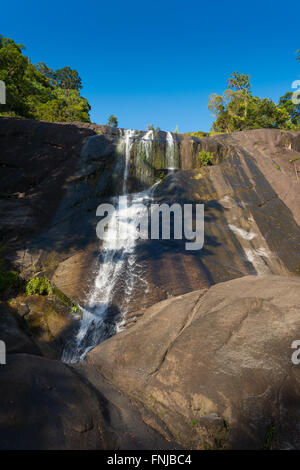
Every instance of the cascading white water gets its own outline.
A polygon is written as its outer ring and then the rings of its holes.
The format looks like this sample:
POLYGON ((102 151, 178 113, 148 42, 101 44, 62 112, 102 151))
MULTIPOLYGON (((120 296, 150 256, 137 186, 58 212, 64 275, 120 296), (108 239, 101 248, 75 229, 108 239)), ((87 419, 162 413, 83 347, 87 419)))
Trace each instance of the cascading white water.
MULTIPOLYGON (((87 305, 82 310, 82 317, 78 333, 74 339, 64 350, 62 360, 66 362, 76 362, 83 359, 89 350, 106 338, 122 328, 122 319, 126 313, 130 296, 137 281, 145 283, 140 274, 141 267, 137 265, 134 251, 136 243, 135 232, 137 221, 140 211, 136 210, 137 204, 149 201, 151 189, 140 193, 131 195, 129 206, 126 194, 130 163, 130 154, 132 145, 137 132, 133 130, 126 130, 119 149, 125 156, 124 178, 122 188, 123 196, 119 198, 119 202, 109 223, 102 246, 99 263, 99 269, 92 288, 88 296, 87 305), (121 311, 117 311, 118 322, 107 319, 108 310, 112 308, 112 302, 117 287, 123 283, 124 300, 121 306, 121 311)), ((114 317, 114 311, 110 316, 114 317)))
POLYGON ((146 133, 142 138, 141 143, 142 141, 142 146, 145 150, 147 160, 150 160, 152 146, 152 142, 154 137, 154 133, 153 130, 150 130, 146 132, 146 133))
MULTIPOLYGON (((152 194, 157 183, 152 188, 136 194, 126 195, 130 164, 131 149, 134 141, 140 134, 133 130, 126 130, 122 136, 118 151, 125 155, 124 175, 122 188, 123 196, 119 198, 119 202, 109 223, 103 242, 99 260, 98 269, 92 289, 89 293, 86 306, 82 310, 82 316, 78 332, 74 339, 65 347, 62 357, 62 361, 73 363, 84 359, 88 351, 104 340, 122 329, 128 308, 131 295, 137 282, 144 285, 144 289, 147 290, 147 282, 143 277, 143 267, 138 264, 135 250, 137 242, 136 237, 137 220, 143 215, 141 211, 147 211, 147 205, 152 201, 152 194), (123 301, 116 310, 113 305, 114 297, 120 287, 123 294, 123 301), (144 204, 143 209, 140 203, 144 204)), ((167 151, 171 158, 170 162, 171 166, 176 166, 176 154, 174 141, 171 133, 167 134, 167 151)), ((150 157, 154 131, 148 131, 141 140, 148 159, 150 157)))
POLYGON ((130 153, 134 138, 137 132, 134 130, 125 130, 125 165, 122 192, 124 196, 126 194, 128 177, 130 164, 130 153))
POLYGON ((178 168, 179 164, 179 156, 178 147, 176 142, 171 132, 167 132, 166 141, 167 145, 166 149, 167 165, 169 169, 174 169, 178 168))

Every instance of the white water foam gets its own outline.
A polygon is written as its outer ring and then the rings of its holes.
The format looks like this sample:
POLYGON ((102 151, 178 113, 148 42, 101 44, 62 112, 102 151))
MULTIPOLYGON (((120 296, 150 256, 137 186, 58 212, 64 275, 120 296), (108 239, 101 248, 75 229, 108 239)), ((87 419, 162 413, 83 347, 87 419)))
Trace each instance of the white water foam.
POLYGON ((267 258, 270 256, 268 252, 265 248, 261 247, 263 248, 255 249, 245 248, 245 252, 246 258, 254 267, 258 275, 262 275, 270 273, 270 270, 263 259, 264 257, 267 258))
POLYGON ((141 141, 143 149, 144 148, 146 155, 147 160, 150 160, 152 148, 152 145, 154 137, 154 131, 152 130, 150 130, 146 132, 146 134, 142 137, 141 141))
MULTIPOLYGON (((62 361, 73 363, 84 359, 89 350, 93 348, 105 339, 122 330, 124 325, 131 297, 136 283, 142 284, 146 293, 149 285, 143 275, 143 267, 138 263, 135 249, 137 244, 136 231, 138 220, 143 215, 142 211, 147 211, 147 204, 151 204, 154 189, 160 182, 156 183, 153 187, 142 192, 127 196, 127 183, 129 175, 131 150, 134 140, 140 140, 145 150, 147 158, 151 157, 152 146, 154 134, 152 130, 148 131, 141 139, 138 131, 132 130, 120 131, 120 141, 117 151, 125 156, 124 174, 122 189, 123 194, 108 224, 100 253, 98 268, 93 285, 89 293, 85 308, 81 308, 82 316, 77 334, 63 351, 62 361), (114 314, 114 297, 121 286, 123 300, 114 314)), ((176 158, 176 144, 171 133, 167 133, 167 148, 168 162, 171 167, 179 167, 176 158)))
POLYGON ((171 132, 167 132, 166 140, 167 146, 166 152, 167 162, 167 167, 170 169, 174 169, 178 168, 178 161, 179 157, 178 148, 177 144, 171 132))
POLYGON ((237 235, 246 240, 252 240, 257 235, 253 232, 248 232, 245 230, 234 225, 230 224, 228 224, 228 226, 230 229, 232 231, 237 235))
MULTIPOLYGON (((85 308, 81 308, 82 316, 79 329, 75 338, 68 344, 63 352, 62 358, 63 362, 76 362, 85 358, 87 352, 109 336, 121 330, 128 308, 131 295, 137 282, 144 285, 145 292, 148 288, 147 283, 143 278, 142 266, 137 263, 135 251, 136 243, 136 230, 138 218, 142 216, 142 211, 147 211, 147 203, 150 203, 155 185, 148 190, 128 196, 126 194, 130 163, 131 148, 135 138, 139 134, 134 130, 125 130, 118 150, 125 155, 124 177, 122 186, 123 196, 119 198, 119 202, 108 225, 103 242, 99 260, 99 266, 92 289, 90 290, 85 308), (113 312, 109 314, 111 318, 107 319, 109 310, 113 310, 113 300, 117 290, 121 285, 124 299, 115 316, 113 312)), ((153 131, 149 131, 146 135, 150 140, 153 135, 153 131)), ((149 141, 143 143, 150 153, 149 141)))

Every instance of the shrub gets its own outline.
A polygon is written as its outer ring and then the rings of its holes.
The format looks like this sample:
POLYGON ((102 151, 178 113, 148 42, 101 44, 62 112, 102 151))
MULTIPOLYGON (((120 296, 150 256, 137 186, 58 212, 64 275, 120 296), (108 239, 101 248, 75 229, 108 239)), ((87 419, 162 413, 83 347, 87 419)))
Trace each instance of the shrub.
POLYGON ((114 127, 118 127, 118 120, 116 116, 112 115, 111 114, 108 120, 108 126, 114 127))
POLYGON ((16 271, 6 271, 4 268, 4 261, 2 257, 2 253, 4 249, 4 245, 0 246, 0 292, 1 292, 9 288, 20 289, 25 286, 24 285, 24 279, 21 278, 16 271))
POLYGON ((214 155, 209 152, 205 151, 199 151, 198 155, 197 156, 198 163, 202 166, 213 165, 214 155))
POLYGON ((53 291, 50 281, 45 277, 37 277, 30 279, 26 286, 26 294, 29 295, 37 294, 42 295, 50 295, 54 292, 53 291))
POLYGON ((9 288, 21 288, 21 287, 23 283, 23 279, 19 277, 18 273, 15 271, 3 271, 1 268, 0 273, 0 291, 3 291, 9 288))

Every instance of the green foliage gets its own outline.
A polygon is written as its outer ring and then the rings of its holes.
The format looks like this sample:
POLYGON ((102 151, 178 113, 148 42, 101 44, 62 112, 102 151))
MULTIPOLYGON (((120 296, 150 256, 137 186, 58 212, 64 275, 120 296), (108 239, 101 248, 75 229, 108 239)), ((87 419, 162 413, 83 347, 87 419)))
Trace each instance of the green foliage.
POLYGON ((51 122, 72 122, 76 121, 85 122, 89 122, 89 113, 90 107, 88 101, 80 96, 78 90, 57 88, 52 91, 51 98, 45 103, 40 103, 36 105, 34 116, 36 119, 45 120, 51 122))
POLYGON ((213 164, 214 156, 212 153, 205 151, 199 151, 198 155, 197 156, 197 161, 200 166, 204 166, 211 165, 213 164))
POLYGON ((110 115, 109 119, 108 120, 108 126, 114 127, 118 127, 118 121, 116 116, 114 115, 110 115))
POLYGON ((149 125, 148 123, 147 128, 149 132, 150 130, 153 131, 154 137, 158 137, 160 130, 161 130, 159 126, 155 128, 153 124, 149 125))
POLYGON ((90 122, 89 113, 90 107, 86 99, 80 96, 79 89, 82 87, 80 78, 77 71, 67 67, 54 71, 43 63, 39 63, 36 67, 31 63, 29 58, 23 55, 24 46, 20 44, 16 44, 13 40, 0 36, 0 80, 4 81, 6 88, 6 104, 1 106, 1 110, 0 115, 5 116, 21 117, 39 119, 50 121, 79 121, 90 122))
POLYGON ((3 244, 0 248, 0 292, 2 292, 6 290, 11 288, 20 290, 24 285, 24 280, 20 277, 16 271, 9 270, 9 271, 5 270, 4 265, 4 261, 1 255, 2 255, 3 250, 4 248, 3 244))
POLYGON ((239 74, 238 72, 234 72, 229 76, 231 77, 227 80, 229 88, 237 90, 250 90, 251 85, 250 84, 250 75, 248 74, 239 74))
POLYGON ((290 126, 286 127, 292 130, 300 130, 300 104, 294 104, 292 100, 292 98, 293 93, 289 92, 280 98, 279 105, 287 111, 289 115, 290 126))
POLYGON ((34 294, 45 295, 50 295, 53 293, 53 289, 51 285, 49 280, 45 277, 36 277, 31 279, 30 279, 26 286, 26 294, 29 296, 34 294))
POLYGON ((294 130, 300 130, 300 106, 292 103, 292 93, 288 93, 281 98, 278 105, 268 98, 261 98, 252 95, 249 75, 241 74, 234 72, 231 76, 228 81, 229 86, 222 95, 214 94, 210 96, 208 107, 216 116, 216 120, 213 124, 212 131, 225 133, 229 133, 248 129, 265 128, 278 128, 294 130))
POLYGON ((271 424, 266 433, 265 438, 263 449, 266 450, 272 450, 276 442, 276 436, 275 427, 272 425, 271 424))
POLYGON ((81 79, 77 71, 73 70, 69 67, 65 67, 61 69, 58 69, 54 72, 52 68, 47 67, 44 62, 41 62, 36 65, 37 70, 43 74, 50 82, 51 84, 60 88, 66 89, 70 89, 79 91, 82 87, 81 79))
POLYGON ((19 289, 22 285, 22 279, 21 279, 16 271, 7 271, 0 269, 0 292, 1 292, 9 288, 14 288, 19 289))

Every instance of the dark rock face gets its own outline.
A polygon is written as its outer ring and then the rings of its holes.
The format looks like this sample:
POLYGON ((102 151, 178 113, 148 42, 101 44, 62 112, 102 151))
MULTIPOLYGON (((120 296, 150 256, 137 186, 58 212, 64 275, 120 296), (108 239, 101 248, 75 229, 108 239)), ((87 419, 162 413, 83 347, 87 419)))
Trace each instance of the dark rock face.
POLYGON ((142 419, 139 411, 128 399, 106 382, 92 366, 82 364, 75 367, 70 367, 60 362, 28 354, 9 354, 7 364, 0 366, 1 401, 0 406, 0 450, 98 450, 129 449, 133 450, 152 449, 179 449, 178 444, 166 440, 142 419))
MULTIPOLYGON (((76 300, 84 298, 86 282, 80 282, 82 272, 91 268, 91 258, 95 261, 96 255, 95 251, 99 244, 95 232, 96 221, 95 212, 101 198, 114 194, 114 182, 110 177, 116 158, 114 140, 114 129, 81 123, 65 124, 57 124, 28 120, 0 118, 0 172, 1 192, 0 197, 1 237, 7 245, 6 256, 23 275, 28 276, 41 270, 51 278, 56 268, 67 259, 67 272, 73 279, 65 279, 65 264, 58 273, 57 278, 64 272, 63 278, 66 282, 59 282, 68 294, 76 300), (97 145, 93 145, 93 139, 89 143, 90 150, 86 153, 85 139, 94 135, 97 145), (105 130, 106 135, 95 135, 105 130)), ((123 171, 123 163, 122 159, 119 163, 119 171, 123 171)), ((116 183, 121 184, 119 177, 116 183)))
POLYGON ((181 170, 166 177, 156 188, 154 202, 164 203, 203 203, 205 207, 205 238, 204 247, 198 251, 186 251, 184 241, 168 240, 139 242, 136 250, 137 262, 143 265, 145 278, 150 286, 147 295, 137 288, 133 297, 132 312, 172 295, 178 295, 249 274, 289 274, 300 275, 300 231, 299 227, 300 187, 299 177, 300 173, 300 133, 272 130, 257 130, 236 133, 228 136, 218 136, 200 139, 185 137, 179 140, 181 170), (214 153, 216 165, 199 168, 196 157, 201 149, 214 153), (295 164, 290 161, 298 157, 295 164))
POLYGON ((67 366, 61 363, 26 354, 8 355, 8 363, 0 369, 1 394, 0 413, 0 449, 24 449, 28 450, 53 449, 105 449, 107 445, 107 437, 104 430, 104 422, 100 405, 95 393, 67 366))
MULTIPOLYGON (((78 322, 81 318, 80 313, 71 310, 71 306, 66 304, 61 301, 54 295, 50 296, 34 295, 28 297, 24 294, 17 297, 11 301, 12 312, 15 315, 30 334, 31 338, 38 347, 44 357, 52 359, 60 359, 65 346, 76 333, 78 322)), ((15 352, 27 352, 23 350, 15 352)))
POLYGON ((61 197, 63 190, 63 185, 68 175, 75 167, 84 139, 89 135, 93 134, 92 130, 79 128, 74 125, 64 125, 52 124, 30 120, 0 118, 0 150, 1 174, 0 178, 1 186, 1 213, 3 237, 17 237, 18 245, 32 237, 48 226, 54 211, 61 197))
MULTIPOLYGON (((0 367, 1 399, 0 408, 0 447, 4 449, 171 449, 180 446, 187 448, 299 448, 299 368, 291 364, 291 342, 300 337, 299 311, 300 297, 300 202, 299 179, 300 133, 272 130, 257 130, 201 139, 173 135, 174 154, 168 154, 166 133, 160 132, 152 142, 141 143, 145 133, 139 133, 130 151, 129 192, 143 189, 154 182, 175 160, 178 172, 167 175, 155 189, 153 203, 205 203, 205 242, 202 251, 188 252, 181 241, 146 241, 136 243, 135 261, 143 282, 137 282, 130 298, 127 330, 98 346, 88 356, 88 363, 72 367, 48 358, 58 358, 74 324, 70 309, 62 310, 51 298, 37 297, 15 300, 18 313, 4 304, 0 304, 1 339, 6 342, 9 363, 0 367), (216 166, 200 168, 198 158, 200 149, 214 153, 216 166)), ((69 297, 84 306, 89 289, 99 268, 98 257, 102 246, 96 236, 96 206, 121 193, 125 157, 118 140, 126 135, 126 131, 89 124, 53 124, 28 120, 0 118, 0 197, 1 237, 7 244, 6 257, 26 276, 42 272, 69 297)), ((125 290, 117 286, 111 309, 116 312, 125 290)))
POLYGON ((257 449, 267 448, 300 449, 299 421, 300 397, 299 391, 300 369, 291 362, 293 340, 300 338, 300 279, 276 276, 247 276, 179 297, 166 300, 149 308, 136 325, 101 344, 88 354, 88 362, 94 365, 108 380, 151 414, 160 418, 160 432, 168 438, 173 438, 184 447, 197 449, 210 448, 257 449))
MULTIPOLYGON (((163 241, 138 243, 136 254, 148 284, 147 292, 137 286, 132 296, 130 312, 139 310, 171 295, 177 295, 248 274, 300 274, 300 246, 299 211, 300 197, 298 172, 300 161, 291 162, 300 152, 300 138, 298 133, 273 130, 257 130, 200 139, 183 136, 174 136, 174 158, 182 170, 166 177, 157 187, 154 202, 205 203, 205 244, 202 250, 194 252, 185 251, 184 243, 163 241), (201 149, 214 153, 216 165, 200 169, 197 155, 201 149)), ((95 232, 97 222, 96 209, 101 202, 111 202, 111 196, 121 193, 124 155, 117 146, 125 131, 82 123, 60 124, 0 118, 1 173, 2 195, 1 204, 5 213, 2 218, 2 235, 8 243, 10 260, 25 274, 38 271, 44 271, 66 295, 84 305, 86 296, 98 270, 98 259, 100 244, 95 232)), ((133 191, 157 180, 157 172, 168 164, 166 134, 161 131, 151 142, 141 143, 145 133, 138 133, 131 148, 128 188, 133 191)), ((118 308, 118 292, 115 301, 118 308)))
MULTIPOLYGON (((298 176, 300 161, 290 162, 300 155, 300 133, 273 130, 257 130, 199 139, 187 136, 174 136, 174 156, 168 155, 166 132, 160 132, 152 141, 142 142, 145 133, 133 132, 134 137, 130 152, 128 191, 145 188, 159 177, 158 172, 174 160, 181 170, 168 175, 156 188, 153 202, 205 203, 205 241, 203 249, 198 251, 186 251, 184 242, 173 240, 146 241, 138 242, 135 250, 136 260, 145 282, 136 284, 130 298, 128 323, 132 325, 142 314, 144 308, 170 296, 179 295, 249 274, 285 274, 300 275, 300 241, 299 216, 300 196, 298 176), (214 153, 216 165, 199 169, 198 153, 201 149, 214 153)), ((96 209, 101 202, 112 202, 111 197, 121 193, 124 167, 124 130, 80 123, 60 124, 0 118, 1 178, 3 191, 0 205, 3 209, 2 236, 8 244, 7 255, 15 266, 26 276, 42 271, 70 298, 84 306, 89 292, 99 268, 101 244, 96 235, 96 209)), ((118 286, 113 301, 114 311, 119 311, 124 295, 123 286, 118 286)))
MULTIPOLYGON (((12 354, 24 352, 24 353, 35 354, 39 355, 41 353, 37 346, 30 337, 25 331, 25 324, 18 317, 15 313, 13 309, 10 308, 2 302, 0 302, 0 323, 1 327, 0 334, 0 339, 5 342, 7 354, 12 354)), ((31 333, 29 329, 27 333, 31 333)))

